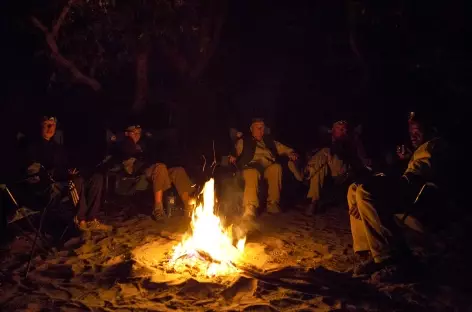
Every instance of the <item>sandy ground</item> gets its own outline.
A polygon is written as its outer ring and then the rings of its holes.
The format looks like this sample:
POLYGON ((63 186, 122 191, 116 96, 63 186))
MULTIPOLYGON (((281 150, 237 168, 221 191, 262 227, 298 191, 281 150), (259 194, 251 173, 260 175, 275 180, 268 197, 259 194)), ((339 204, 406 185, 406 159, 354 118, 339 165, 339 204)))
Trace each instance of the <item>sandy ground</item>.
POLYGON ((467 297, 467 283, 455 283, 455 275, 467 280, 467 261, 461 258, 458 247, 452 247, 461 233, 444 239, 442 244, 433 244, 427 248, 415 246, 415 252, 423 259, 427 259, 428 277, 416 284, 382 285, 351 277, 352 256, 351 241, 347 214, 340 208, 334 207, 322 215, 310 220, 295 210, 274 216, 264 215, 259 217, 260 230, 248 239, 244 261, 244 270, 235 276, 206 280, 197 276, 166 273, 161 269, 167 253, 181 238, 187 227, 179 217, 169 218, 165 224, 159 224, 142 214, 128 216, 133 207, 121 211, 116 207, 108 210, 121 212, 108 214, 104 219, 115 227, 113 232, 72 237, 60 248, 52 249, 49 255, 37 253, 27 280, 23 278, 31 242, 22 236, 16 237, 1 255, 0 292, 0 307, 2 311, 466 311, 472 308, 472 300, 467 297), (143 257, 152 253, 156 258, 143 257))

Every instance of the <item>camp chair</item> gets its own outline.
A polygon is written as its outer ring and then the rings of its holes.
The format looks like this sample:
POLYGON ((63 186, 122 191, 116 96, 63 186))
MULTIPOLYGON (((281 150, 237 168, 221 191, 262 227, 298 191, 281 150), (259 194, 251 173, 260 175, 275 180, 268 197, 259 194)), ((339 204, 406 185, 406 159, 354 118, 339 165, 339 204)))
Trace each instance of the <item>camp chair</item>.
MULTIPOLYGON (((121 164, 117 164, 105 172, 105 186, 106 198, 110 195, 114 195, 133 196, 138 191, 144 191, 148 189, 150 184, 145 177, 142 172, 139 171, 130 175, 124 173, 121 164)), ((153 149, 156 143, 160 142, 176 144, 178 135, 177 129, 173 128, 158 131, 152 130, 147 130, 142 134, 149 139, 153 149)), ((118 152, 117 149, 125 136, 124 132, 114 132, 110 130, 107 130, 106 138, 107 142, 107 154, 101 164, 111 161, 112 157, 118 152)), ((176 189, 172 189, 173 192, 176 193, 176 189)))
MULTIPOLYGON (((129 195, 133 195, 136 190, 140 190, 140 188, 136 189, 136 185, 139 184, 141 178, 139 174, 125 175, 123 172, 121 164, 117 164, 105 171, 105 200, 109 194, 129 195), (113 180, 113 185, 110 184, 113 180)), ((108 129, 107 128, 106 134, 107 150, 105 158, 102 161, 97 167, 112 161, 113 157, 117 154, 119 145, 125 138, 125 135, 123 131, 118 132, 114 132, 108 129)), ((148 131, 143 135, 153 138, 154 133, 148 131)))
MULTIPOLYGON (((35 234, 35 236, 31 248, 29 260, 25 274, 25 278, 27 277, 34 254, 37 247, 47 254, 48 252, 46 249, 36 245, 39 238, 46 246, 50 246, 51 244, 45 237, 42 232, 43 224, 49 208, 56 201, 52 199, 38 210, 34 210, 19 204, 17 199, 7 184, 1 184, 0 189, 6 196, 14 206, 15 212, 8 218, 5 213, 6 225, 16 225, 25 236, 27 236, 22 227, 17 224, 22 220, 26 220, 29 227, 35 234), (31 217, 39 214, 39 222, 38 227, 34 225, 31 217)), ((74 184, 70 181, 68 185, 73 205, 76 206, 78 201, 78 195, 74 184)), ((21 148, 26 146, 25 145, 26 136, 20 132, 17 135, 18 148, 21 153, 21 148)), ((54 137, 54 140, 59 144, 63 144, 64 140, 63 132, 59 130, 54 137)), ((66 226, 60 238, 61 240, 70 226, 66 226)), ((26 182, 26 180, 21 180, 11 184, 20 184, 26 182)), ((53 187, 54 181, 50 175, 50 187, 53 187)), ((64 199, 68 199, 68 195, 58 202, 65 202, 64 199)))
MULTIPOLYGON (((425 233, 426 231, 425 225, 416 218, 413 214, 424 208, 424 205, 432 203, 431 196, 438 200, 439 193, 438 195, 439 189, 437 185, 431 182, 426 182, 420 189, 413 203, 406 209, 405 213, 401 214, 396 214, 397 221, 401 226, 405 226, 419 233, 425 233)), ((441 201, 434 200, 436 204, 441 201)))
MULTIPOLYGON (((116 149, 120 143, 124 138, 124 132, 114 133, 110 129, 106 129, 106 145, 107 147, 105 156, 101 163, 97 165, 97 167, 106 164, 113 159, 114 154, 116 154, 116 149)), ((116 167, 107 169, 104 174, 105 182, 104 193, 105 191, 105 202, 110 191, 110 177, 116 177, 119 170, 120 169, 116 167)), ((116 188, 116 181, 113 190, 113 192, 116 188)))
MULTIPOLYGON (((8 198, 15 207, 15 212, 9 216, 9 215, 6 211, 6 205, 2 205, 1 211, 2 215, 2 230, 5 230, 8 225, 13 224, 23 219, 27 220, 33 228, 34 228, 29 217, 37 214, 41 211, 35 211, 26 207, 19 205, 16 199, 6 184, 0 184, 0 190, 6 198, 8 198)), ((20 227, 21 231, 23 229, 20 227)))
MULTIPOLYGON (((242 175, 242 171, 232 164, 228 163, 228 156, 223 156, 221 160, 221 166, 230 172, 222 175, 224 180, 221 187, 223 198, 228 195, 224 194, 228 192, 233 193, 228 198, 228 203, 225 203, 223 199, 222 202, 223 209, 231 213, 235 212, 238 213, 242 213, 244 208, 242 205, 244 189, 244 180, 242 175), (230 208, 236 206, 236 209, 230 208)), ((235 155, 235 144, 239 139, 244 137, 243 133, 234 128, 229 128, 229 133, 232 149, 231 155, 235 155)), ((260 207, 264 206, 267 196, 267 185, 264 179, 261 179, 260 188, 258 195, 260 204, 260 207)), ((266 135, 271 133, 271 129, 266 126, 265 131, 266 135)), ((257 213, 261 213, 260 209, 257 213)))
POLYGON ((40 239, 46 246, 50 246, 52 244, 44 236, 42 232, 42 228, 44 221, 46 215, 48 210, 53 202, 51 199, 40 211, 36 211, 31 209, 24 206, 20 206, 16 198, 6 184, 0 185, 0 190, 9 198, 15 209, 14 213, 8 218, 4 209, 3 212, 5 214, 6 222, 6 227, 9 225, 16 225, 19 230, 27 237, 26 233, 21 226, 17 225, 22 219, 26 220, 29 227, 35 234, 35 236, 32 243, 29 260, 27 266, 25 274, 25 278, 27 277, 34 254, 37 247, 47 254, 48 252, 45 248, 37 246, 37 240, 40 239), (39 225, 35 226, 31 218, 31 217, 39 214, 40 218, 39 225))

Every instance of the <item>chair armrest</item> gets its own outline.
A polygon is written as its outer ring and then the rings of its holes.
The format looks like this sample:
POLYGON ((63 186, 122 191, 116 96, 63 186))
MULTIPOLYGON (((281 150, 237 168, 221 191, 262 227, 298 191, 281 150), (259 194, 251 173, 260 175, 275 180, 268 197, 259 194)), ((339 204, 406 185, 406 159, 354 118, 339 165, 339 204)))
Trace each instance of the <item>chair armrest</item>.
POLYGON ((417 195, 414 201, 411 205, 407 210, 403 216, 401 220, 402 223, 405 223, 406 220, 412 211, 414 207, 419 200, 423 194, 425 189, 429 188, 436 189, 436 190, 440 188, 435 184, 431 182, 427 182, 425 183, 424 183, 417 195))

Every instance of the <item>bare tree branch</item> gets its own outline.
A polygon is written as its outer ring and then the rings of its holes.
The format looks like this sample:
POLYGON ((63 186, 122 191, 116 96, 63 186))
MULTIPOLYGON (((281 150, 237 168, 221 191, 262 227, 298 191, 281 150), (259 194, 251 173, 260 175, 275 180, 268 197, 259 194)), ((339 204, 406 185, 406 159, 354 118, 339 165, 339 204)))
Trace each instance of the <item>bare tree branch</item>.
MULTIPOLYGON (((67 68, 78 82, 88 85, 94 90, 97 91, 101 89, 100 83, 96 80, 85 75, 70 61, 63 56, 59 51, 54 33, 49 31, 47 27, 43 24, 35 17, 31 17, 33 24, 43 32, 45 36, 46 41, 51 51, 51 56, 57 63, 63 67, 67 68)), ((57 30, 60 28, 59 19, 55 26, 58 26, 57 30)), ((68 3, 69 7, 72 1, 72 0, 68 3)))
POLYGON ((52 34, 55 39, 56 39, 59 31, 65 19, 68 14, 71 7, 75 2, 80 1, 78 0, 69 0, 66 6, 65 5, 60 15, 52 29, 52 34))
POLYGON ((224 23, 226 19, 228 0, 221 0, 218 5, 212 5, 208 7, 209 12, 207 12, 208 16, 202 21, 200 33, 199 52, 199 57, 193 66, 187 59, 184 54, 180 52, 178 47, 169 44, 163 40, 158 41, 159 49, 166 59, 170 61, 180 74, 180 75, 189 77, 191 79, 196 79, 207 66, 209 61, 213 55, 218 45, 224 23))

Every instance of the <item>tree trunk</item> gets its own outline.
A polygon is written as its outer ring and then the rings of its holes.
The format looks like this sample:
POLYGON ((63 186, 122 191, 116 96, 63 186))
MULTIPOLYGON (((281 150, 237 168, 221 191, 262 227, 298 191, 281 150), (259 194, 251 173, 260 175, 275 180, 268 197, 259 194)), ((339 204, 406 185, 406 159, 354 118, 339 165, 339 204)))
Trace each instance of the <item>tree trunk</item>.
POLYGON ((142 112, 145 108, 148 100, 148 94, 149 88, 148 73, 149 49, 143 49, 137 53, 136 60, 136 86, 134 102, 132 108, 133 113, 138 114, 142 112))

